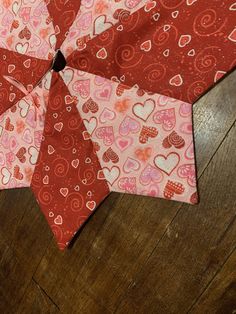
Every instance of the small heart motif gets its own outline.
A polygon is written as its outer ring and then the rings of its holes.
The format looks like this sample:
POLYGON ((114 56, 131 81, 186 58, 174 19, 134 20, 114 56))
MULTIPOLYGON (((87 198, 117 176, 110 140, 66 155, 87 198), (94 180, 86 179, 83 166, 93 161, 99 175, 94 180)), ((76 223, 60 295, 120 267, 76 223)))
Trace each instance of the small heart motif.
POLYGON ((82 109, 84 113, 86 113, 90 112, 95 113, 99 110, 98 105, 91 97, 83 104, 82 109))
POLYGON ((188 56, 192 56, 190 57, 195 56, 195 51, 196 50, 192 49, 188 52, 188 56))
POLYGON ((168 180, 163 192, 164 198, 169 199, 171 199, 175 194, 179 195, 183 194, 185 189, 182 183, 177 182, 169 180, 168 180))
POLYGON ((43 184, 45 185, 49 184, 49 176, 47 175, 45 175, 43 179, 43 184))
POLYGON ((229 9, 231 10, 229 11, 236 11, 236 2, 232 4, 229 9))
POLYGON ((104 180, 105 178, 105 176, 103 170, 99 170, 97 174, 97 179, 100 180, 104 180))
POLYGON ((71 164, 73 168, 77 169, 76 168, 78 167, 79 163, 79 159, 75 159, 73 160, 72 160, 71 164))
POLYGON ((90 117, 90 120, 85 119, 83 120, 85 127, 89 133, 91 135, 92 135, 97 126, 97 121, 96 117, 92 117, 91 119, 90 117))
POLYGON ((187 179, 187 183, 191 186, 194 187, 196 186, 196 182, 195 165, 193 164, 184 164, 179 167, 177 172, 179 177, 181 178, 185 178, 187 179))
POLYGON ((141 184, 146 185, 148 185, 153 182, 154 183, 158 183, 162 181, 163 177, 163 175, 160 170, 156 168, 149 164, 148 164, 141 173, 140 178, 139 177, 141 184))
POLYGON ((107 57, 107 52, 105 48, 104 47, 102 48, 96 53, 96 57, 99 59, 106 59, 107 57))
POLYGON ((149 12, 150 11, 154 8, 156 7, 156 1, 153 1, 149 0, 146 4, 144 8, 145 12, 149 12))
POLYGON ((115 143, 117 147, 118 147, 121 152, 125 151, 128 148, 132 145, 133 141, 134 140, 130 137, 118 137, 115 139, 115 143))
POLYGON ((191 35, 181 35, 181 37, 179 39, 178 43, 179 47, 183 48, 184 47, 190 43, 191 39, 191 35))
POLYGON ((74 103, 78 101, 77 97, 76 96, 66 95, 65 97, 65 101, 66 105, 74 103))
POLYGON ((175 127, 176 123, 176 121, 175 108, 170 108, 168 109, 159 110, 154 114, 153 119, 153 121, 157 124, 162 124, 162 126, 165 131, 169 131, 173 129, 175 127))
POLYGON ((102 15, 98 16, 94 22, 94 32, 93 30, 94 35, 97 35, 105 31, 111 27, 112 25, 112 23, 106 21, 106 17, 105 15, 102 15))
POLYGON ((11 74, 15 69, 16 68, 15 65, 11 64, 9 64, 8 67, 8 73, 11 74))
POLYGON ((96 129, 95 134, 97 138, 102 139, 103 139, 103 143, 108 146, 111 146, 113 144, 114 140, 114 134, 113 127, 111 126, 104 126, 106 127, 101 127, 96 129))
POLYGON ((156 128, 154 127, 143 126, 139 136, 139 142, 143 144, 146 144, 148 142, 149 138, 155 138, 158 134, 158 132, 156 128))
POLYGON ((198 0, 187 0, 187 5, 190 6, 196 2, 198 0))
POLYGON ((17 43, 16 47, 16 51, 21 54, 26 54, 27 50, 28 50, 29 44, 27 43, 21 44, 23 43, 17 43))
POLYGON ((1 173, 3 177, 2 178, 2 183, 3 185, 7 185, 9 183, 11 176, 11 175, 10 171, 6 168, 5 167, 1 169, 1 173))
POLYGON ((225 71, 217 71, 214 78, 214 82, 216 82, 222 78, 226 73, 225 71))
POLYGON ((164 56, 167 57, 169 56, 170 50, 168 49, 166 49, 163 53, 164 56))
POLYGON ((52 145, 48 145, 48 154, 51 155, 55 152, 55 150, 53 146, 52 145))
POLYGON ((127 115, 121 123, 119 127, 119 131, 120 135, 125 136, 129 134, 130 133, 135 133, 139 132, 140 128, 140 123, 134 119, 127 115))
POLYGON ((140 163, 136 160, 132 158, 128 157, 123 166, 123 169, 125 173, 130 173, 134 171, 136 171, 140 169, 140 163))
POLYGON ((155 13, 152 17, 154 21, 158 21, 160 17, 160 14, 159 13, 155 13))
POLYGON ((105 178, 111 186, 113 185, 118 178, 120 174, 120 169, 118 167, 114 166, 110 169, 106 167, 102 169, 102 170, 104 174, 105 178))
POLYGON ((104 153, 102 158, 104 162, 108 162, 110 161, 114 163, 117 163, 119 161, 119 157, 118 156, 110 146, 104 153))
POLYGON ((169 25, 164 25, 163 29, 166 33, 169 29, 170 31, 171 26, 169 25))
POLYGON ((184 147, 185 145, 185 140, 179 135, 178 135, 176 131, 172 131, 163 141, 162 144, 164 148, 168 148, 172 147, 172 144, 176 149, 180 149, 184 147))
POLYGON ((30 68, 31 64, 31 60, 29 59, 28 59, 24 61, 23 64, 25 67, 26 68, 30 68))
POLYGON ((96 207, 96 202, 94 201, 88 201, 87 203, 86 201, 86 206, 89 210, 93 211, 96 207))
POLYGON ((63 127, 63 123, 61 122, 59 122, 54 125, 55 130, 57 130, 58 132, 62 132, 61 131, 63 127))
POLYGON ((35 147, 31 146, 28 150, 30 157, 30 162, 33 166, 34 165, 36 164, 39 152, 38 151, 35 147))
POLYGON ((22 139, 25 143, 30 144, 34 141, 33 140, 30 129, 26 128, 24 131, 22 138, 22 139))
POLYGON ((144 42, 140 45, 140 49, 143 51, 148 52, 151 50, 152 46, 151 40, 148 40, 144 42))
POLYGON ((171 14, 173 18, 177 18, 179 14, 179 11, 173 11, 171 14))
POLYGON ((133 106, 132 110, 135 116, 137 116, 139 118, 144 121, 147 121, 149 117, 152 113, 154 111, 155 105, 155 101, 152 99, 148 99, 143 102, 145 103, 137 103, 133 106))
POLYGON ((104 108, 104 109, 101 114, 100 113, 99 119, 101 123, 105 123, 109 120, 114 120, 116 116, 115 112, 107 108, 104 108))
POLYGON ((167 174, 168 176, 175 170, 179 163, 180 159, 179 154, 173 152, 171 153, 170 153, 166 156, 165 156, 161 154, 157 155, 154 159, 154 162, 155 166, 167 174))
POLYGON ((20 109, 20 113, 21 117, 25 118, 27 115, 29 110, 30 104, 23 99, 21 99, 18 104, 18 105, 20 109))
POLYGON ((69 192, 68 188, 62 188, 61 187, 60 192, 63 197, 66 197, 67 196, 69 192))
POLYGON ((234 28, 234 29, 230 34, 228 37, 230 41, 235 42, 236 42, 236 28, 234 28))
POLYGON ((63 219, 61 215, 56 215, 58 216, 54 219, 54 223, 57 225, 62 225, 63 223, 63 219))
POLYGON ((177 87, 182 85, 183 84, 183 80, 181 75, 179 74, 176 75, 169 80, 169 84, 173 86, 176 86, 177 87))

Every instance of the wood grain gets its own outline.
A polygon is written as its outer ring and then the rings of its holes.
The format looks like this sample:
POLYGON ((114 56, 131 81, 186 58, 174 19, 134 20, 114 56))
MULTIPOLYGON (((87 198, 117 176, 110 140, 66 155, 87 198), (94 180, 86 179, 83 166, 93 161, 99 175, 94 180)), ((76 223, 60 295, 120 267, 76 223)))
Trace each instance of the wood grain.
POLYGON ((234 250, 222 268, 212 281, 204 292, 198 299, 189 313, 193 314, 204 313, 208 314, 212 313, 223 314, 231 314, 236 312, 236 273, 235 269, 236 261, 236 250, 234 250))
POLYGON ((4 218, 0 220, 2 225, 0 228, 1 249, 0 266, 0 313, 12 313, 16 310, 23 295, 44 253, 48 244, 52 240, 52 235, 48 231, 47 223, 37 207, 30 191, 25 189, 23 190, 9 190, 0 193, 0 216, 4 218))
POLYGON ((60 312, 59 308, 53 303, 40 287, 39 285, 32 280, 31 280, 26 290, 23 298, 20 303, 19 307, 17 309, 16 313, 19 314, 31 313, 36 314, 56 314, 60 312))

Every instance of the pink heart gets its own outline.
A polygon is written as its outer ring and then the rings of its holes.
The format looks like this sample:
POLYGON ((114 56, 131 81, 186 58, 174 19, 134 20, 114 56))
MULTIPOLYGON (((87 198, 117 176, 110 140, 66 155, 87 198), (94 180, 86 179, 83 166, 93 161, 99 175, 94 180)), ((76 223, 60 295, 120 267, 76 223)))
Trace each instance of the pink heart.
POLYGON ((89 96, 90 92, 90 80, 88 79, 86 80, 79 80, 75 82, 74 83, 72 87, 72 89, 82 97, 85 98, 89 96))
POLYGON ((114 136, 113 127, 109 126, 105 126, 107 127, 101 127, 96 129, 95 134, 99 139, 103 139, 104 144, 108 146, 112 145, 114 141, 114 136))
POLYGON ((9 140, 8 133, 6 132, 4 132, 1 139, 1 142, 4 148, 7 148, 5 149, 9 148, 9 140))
POLYGON ((125 163, 124 164, 123 168, 124 172, 129 173, 133 171, 135 171, 139 170, 140 166, 140 163, 136 160, 132 158, 128 157, 125 163))
POLYGON ((106 83, 106 85, 105 83, 101 89, 95 91, 94 95, 96 99, 100 100, 109 101, 111 96, 112 88, 110 84, 106 83))
POLYGON ((69 192, 68 188, 61 188, 60 191, 61 195, 65 197, 67 196, 69 192))
POLYGON ((26 129, 25 130, 22 137, 23 141, 28 144, 31 144, 33 141, 30 130, 28 128, 26 129))
POLYGON ((140 176, 140 180, 141 184, 145 185, 149 185, 151 182, 156 183, 162 182, 163 176, 160 170, 157 169, 149 164, 145 167, 140 176))
POLYGON ((111 120, 115 119, 115 115, 116 116, 115 112, 107 108, 104 108, 104 109, 101 114, 99 118, 101 123, 105 123, 108 121, 106 120, 111 120))
POLYGON ((190 116, 192 112, 192 105, 188 103, 182 103, 179 110, 180 115, 184 117, 190 116))
POLYGON ((4 152, 0 152, 0 166, 4 166, 5 164, 5 157, 3 153, 4 152))
POLYGON ((176 123, 175 110, 174 108, 169 108, 171 109, 165 109, 158 111, 154 114, 153 119, 156 124, 162 124, 162 126, 164 130, 168 131, 172 130, 175 126, 176 123))
POLYGON ((121 123, 119 127, 119 133, 123 136, 125 136, 129 134, 130 133, 135 133, 139 132, 140 128, 140 123, 134 119, 128 116, 127 115, 121 123))
POLYGON ((11 168, 12 166, 13 161, 14 163, 15 158, 15 154, 12 152, 8 152, 6 155, 6 163, 8 168, 11 168))
POLYGON ((12 152, 15 151, 18 146, 18 143, 15 137, 13 136, 11 137, 10 138, 9 143, 9 147, 12 152))
POLYGON ((126 150, 126 149, 130 147, 130 146, 133 142, 133 139, 129 137, 117 137, 115 141, 116 145, 120 150, 122 152, 126 150))
POLYGON ((31 22, 34 28, 37 29, 38 27, 41 23, 41 18, 39 17, 33 16, 31 20, 31 22))
POLYGON ((62 225, 63 221, 62 217, 63 216, 59 215, 54 219, 54 223, 57 225, 62 225))
POLYGON ((26 123, 31 127, 35 129, 37 125, 36 121, 35 112, 34 110, 29 110, 26 120, 26 123))
POLYGON ((128 193, 132 193, 132 194, 136 193, 136 178, 134 177, 125 177, 121 178, 118 182, 118 185, 120 189, 128 193))
POLYGON ((179 167, 177 172, 180 178, 186 178, 189 185, 194 187, 195 185, 196 187, 196 181, 195 168, 194 164, 186 164, 179 167))

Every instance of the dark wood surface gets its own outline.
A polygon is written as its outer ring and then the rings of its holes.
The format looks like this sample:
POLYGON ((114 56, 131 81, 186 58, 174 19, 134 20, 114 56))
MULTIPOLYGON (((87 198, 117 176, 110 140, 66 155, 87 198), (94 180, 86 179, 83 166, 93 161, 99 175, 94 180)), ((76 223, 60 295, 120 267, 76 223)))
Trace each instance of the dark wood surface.
POLYGON ((92 314, 101 313, 134 314, 164 313, 219 314, 236 313, 236 126, 236 70, 216 86, 194 105, 194 125, 197 163, 201 201, 196 207, 180 203, 145 197, 112 193, 103 203, 85 225, 71 248, 63 252, 58 250, 46 221, 40 211, 30 190, 26 189, 0 192, 0 313, 69 313, 92 314))

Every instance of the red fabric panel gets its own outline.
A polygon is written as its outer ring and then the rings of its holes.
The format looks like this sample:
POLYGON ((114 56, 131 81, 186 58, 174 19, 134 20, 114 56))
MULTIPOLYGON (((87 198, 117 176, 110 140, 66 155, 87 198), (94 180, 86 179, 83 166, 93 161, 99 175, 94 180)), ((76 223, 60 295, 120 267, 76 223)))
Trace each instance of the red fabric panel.
POLYGON ((2 48, 0 48, 0 60, 1 64, 0 71, 1 83, 0 90, 0 114, 4 113, 8 109, 21 99, 28 92, 30 92, 41 79, 49 69, 51 65, 51 61, 44 60, 40 60, 36 58, 24 55, 2 48), (7 76, 9 80, 5 80, 4 76, 7 76))
POLYGON ((68 65, 79 69, 109 78, 115 76, 122 79, 122 83, 131 86, 138 84, 141 89, 166 95, 192 103, 198 98, 220 78, 234 67, 236 63, 236 42, 235 9, 231 8, 232 0, 222 1, 215 0, 207 2, 203 1, 185 0, 163 0, 156 3, 151 1, 143 8, 130 16, 125 12, 117 12, 121 22, 88 42, 85 49, 81 51, 75 51, 69 58, 68 65))
POLYGON ((48 10, 53 23, 55 28, 55 31, 57 39, 56 49, 60 48, 60 47, 65 39, 66 35, 66 31, 67 32, 74 21, 80 7, 81 1, 79 0, 74 1, 56 0, 49 0, 51 1, 46 1, 48 10))
POLYGON ((37 199, 38 203, 55 235, 60 249, 64 249, 77 231, 88 218, 99 204, 109 193, 109 188, 102 174, 101 168, 92 142, 89 137, 76 107, 76 100, 71 96, 60 75, 54 72, 45 121, 45 126, 43 140, 31 185, 37 199))

